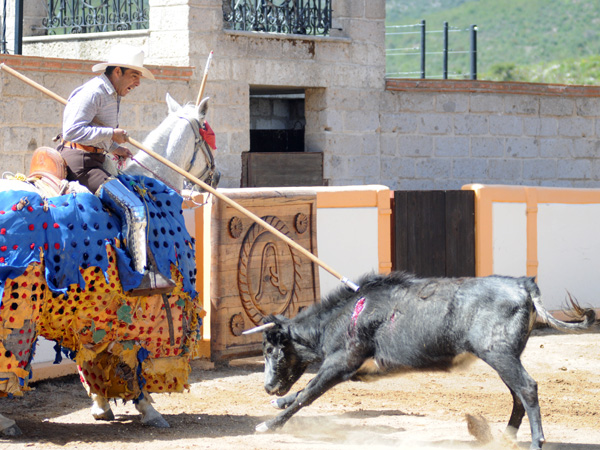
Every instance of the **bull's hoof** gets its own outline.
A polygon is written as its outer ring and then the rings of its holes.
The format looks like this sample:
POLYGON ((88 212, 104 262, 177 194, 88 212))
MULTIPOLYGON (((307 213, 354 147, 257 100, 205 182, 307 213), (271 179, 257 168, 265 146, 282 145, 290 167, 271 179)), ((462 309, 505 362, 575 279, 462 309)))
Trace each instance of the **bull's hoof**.
POLYGON ((93 416, 95 420, 108 421, 113 421, 115 418, 114 414, 111 409, 104 411, 100 409, 99 413, 96 411, 92 411, 92 416, 93 416))
POLYGON ((286 408, 286 406, 285 402, 283 398, 278 398, 280 399, 274 399, 270 402, 273 407, 281 410, 286 408))
POLYGON ((142 425, 156 428, 170 428, 170 424, 161 416, 158 416, 151 419, 143 421, 142 420, 142 425))
POLYGON ((470 414, 466 414, 467 425, 468 427, 468 432, 477 439, 478 442, 482 444, 487 444, 493 441, 493 438, 490 426, 486 419, 481 415, 474 416, 470 414))
POLYGON ((259 433, 265 433, 270 431, 269 427, 268 427, 266 422, 263 422, 255 427, 255 431, 259 433))
POLYGON ((504 434, 514 440, 516 440, 518 429, 512 426, 507 426, 506 430, 505 428, 504 434))
POLYGON ((2 435, 9 437, 13 437, 22 435, 22 432, 19 427, 15 424, 13 425, 8 427, 2 430, 2 435))

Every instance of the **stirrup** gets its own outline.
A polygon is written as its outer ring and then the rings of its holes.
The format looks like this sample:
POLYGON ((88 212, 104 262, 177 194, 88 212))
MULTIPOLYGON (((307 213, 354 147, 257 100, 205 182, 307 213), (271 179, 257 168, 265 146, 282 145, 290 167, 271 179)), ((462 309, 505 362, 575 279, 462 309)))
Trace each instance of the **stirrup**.
POLYGON ((128 291, 127 294, 134 296, 147 296, 167 294, 171 293, 176 286, 176 284, 173 280, 162 275, 159 271, 145 271, 141 282, 139 286, 128 291))

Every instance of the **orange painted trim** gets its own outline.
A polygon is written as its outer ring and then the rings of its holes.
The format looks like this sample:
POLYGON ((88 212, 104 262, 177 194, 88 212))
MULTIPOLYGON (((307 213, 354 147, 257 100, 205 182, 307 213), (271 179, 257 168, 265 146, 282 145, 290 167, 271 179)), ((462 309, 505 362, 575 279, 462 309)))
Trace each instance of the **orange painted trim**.
POLYGON ((470 190, 474 191, 475 203, 475 265, 475 275, 478 276, 490 275, 493 271, 492 213, 492 206, 491 199, 483 185, 475 184, 462 186, 462 190, 470 190))
POLYGON ((526 272, 527 276, 537 276, 539 263, 538 254, 537 213, 538 214, 537 188, 532 188, 526 187, 524 188, 527 206, 526 209, 526 240, 527 244, 526 253, 526 272))
POLYGON ((389 190, 382 190, 377 193, 378 215, 378 244, 379 266, 379 273, 390 273, 392 269, 392 247, 391 243, 392 229, 392 217, 391 198, 389 190))
MULTIPOLYGON (((196 228, 196 233, 202 243, 201 252, 196 255, 197 262, 196 264, 197 270, 197 287, 198 291, 202 297, 202 306, 207 315, 203 318, 202 334, 202 340, 210 342, 211 337, 210 314, 211 310, 210 303, 210 298, 211 288, 210 284, 211 278, 211 268, 212 250, 210 229, 211 219, 212 203, 210 203, 211 198, 207 194, 203 194, 204 200, 210 202, 205 205, 196 208, 196 218, 195 222, 196 228), (199 272, 202 276, 198 277, 199 272)), ((210 345, 208 345, 208 354, 203 356, 210 357, 210 345)), ((195 244, 198 245, 198 237, 195 244)))
POLYGON ((337 208, 360 207, 374 207, 378 206, 378 191, 372 190, 374 191, 317 191, 317 208, 337 208))
POLYGON ((391 224, 392 214, 390 189, 384 186, 374 185, 376 186, 348 187, 343 187, 338 190, 327 188, 316 188, 317 200, 317 208, 349 208, 376 207, 378 212, 378 269, 380 273, 388 273, 392 270, 391 241, 391 224))
POLYGON ((473 190, 475 195, 475 268, 476 276, 486 276, 493 273, 493 203, 526 203, 527 220, 526 225, 526 237, 527 247, 526 252, 527 276, 536 276, 538 269, 538 248, 537 225, 538 205, 547 203, 566 204, 595 204, 600 203, 600 189, 559 188, 471 184, 462 187, 463 190, 473 190))
POLYGON ((195 245, 196 271, 196 287, 205 316, 202 319, 202 325, 200 329, 201 338, 196 344, 194 355, 197 358, 210 359, 211 355, 211 309, 210 304, 211 256, 211 245, 210 234, 211 214, 212 204, 207 194, 199 194, 194 197, 194 201, 200 204, 208 200, 203 206, 199 206, 190 201, 186 201, 182 204, 184 209, 192 209, 194 213, 194 237, 196 241, 195 245))

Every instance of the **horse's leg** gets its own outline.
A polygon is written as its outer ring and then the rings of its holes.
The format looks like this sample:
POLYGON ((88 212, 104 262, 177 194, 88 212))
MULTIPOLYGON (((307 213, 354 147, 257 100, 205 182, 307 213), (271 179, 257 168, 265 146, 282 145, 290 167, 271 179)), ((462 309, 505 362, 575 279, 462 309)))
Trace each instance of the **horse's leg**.
MULTIPOLYGON (((93 402, 92 411, 93 417, 97 420, 101 420, 110 421, 115 419, 108 400, 103 395, 93 392, 93 389, 88 380, 96 372, 95 383, 100 383, 101 387, 104 383, 97 374, 97 368, 108 365, 115 368, 115 362, 109 354, 101 353, 95 359, 84 362, 82 366, 78 367, 84 387, 85 387, 93 402)), ((171 426, 168 423, 151 405, 152 400, 149 394, 144 391, 138 399, 134 400, 134 405, 142 417, 141 420, 143 425, 161 428, 167 428, 171 426)), ((123 373, 121 373, 117 378, 122 379, 123 373)), ((129 375, 133 377, 134 372, 130 371, 129 375)), ((96 390, 100 389, 97 385, 96 390)))
POLYGON ((79 366, 77 367, 82 384, 92 400, 92 404, 91 413, 95 420, 111 421, 115 419, 114 415, 110 407, 108 400, 103 396, 92 391, 88 377, 88 370, 91 370, 92 364, 91 360, 83 363, 86 367, 79 366))
POLYGON ((21 430, 20 430, 15 421, 4 416, 0 414, 0 433, 5 436, 18 436, 22 434, 21 430))
MULTIPOLYGON (((36 265, 31 265, 22 275, 7 282, 0 300, 1 307, 0 312, 0 358, 4 370, 9 371, 3 374, 4 381, 1 388, 2 396, 21 395, 26 389, 31 371, 30 360, 33 345, 37 337, 37 329, 36 312, 34 307, 32 285, 37 286, 35 276, 31 274, 35 270, 27 271, 36 265)), ((9 437, 22 435, 22 432, 14 420, 0 414, 0 434, 9 437)), ((37 300, 36 294, 37 306, 41 300, 37 300)))
POLYGON ((168 428, 170 427, 169 423, 165 420, 159 412, 155 410, 151 404, 152 400, 147 392, 144 392, 141 398, 135 401, 134 402, 136 409, 141 413, 142 417, 142 424, 145 425, 160 428, 168 428))
POLYGON ((104 397, 98 394, 91 394, 91 396, 93 403, 91 411, 94 419, 98 420, 111 421, 115 419, 114 414, 111 409, 108 400, 104 397))

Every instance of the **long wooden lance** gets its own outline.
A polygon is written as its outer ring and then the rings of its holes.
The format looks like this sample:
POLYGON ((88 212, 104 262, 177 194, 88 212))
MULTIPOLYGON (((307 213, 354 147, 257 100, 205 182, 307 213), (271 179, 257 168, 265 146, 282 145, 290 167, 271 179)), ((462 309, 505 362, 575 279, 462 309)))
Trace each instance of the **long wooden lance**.
POLYGON ((213 51, 211 51, 208 56, 202 79, 201 84, 199 91, 196 102, 196 106, 197 108, 202 99, 205 88, 209 70, 213 55, 213 51))
MULTIPOLYGON (((321 267, 335 277, 346 286, 357 292, 360 287, 346 277, 336 271, 313 254, 271 225, 253 213, 236 202, 232 200, 201 180, 187 172, 131 137, 127 136, 126 139, 131 144, 175 171, 214 196, 223 201, 267 230, 301 253, 313 262, 321 267)), ((67 100, 51 91, 6 65, 5 63, 0 63, 0 69, 14 76, 29 85, 37 89, 43 93, 66 106, 67 100)))

